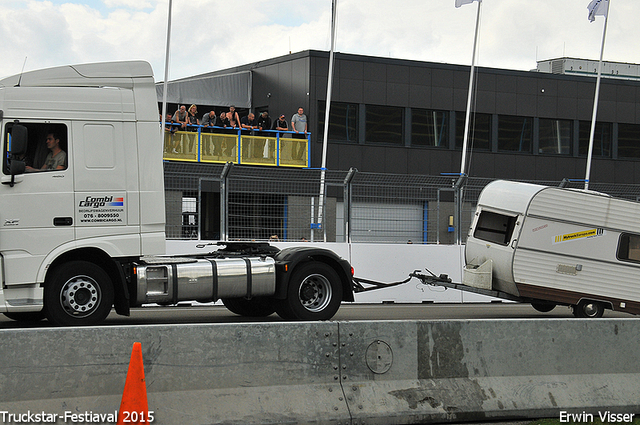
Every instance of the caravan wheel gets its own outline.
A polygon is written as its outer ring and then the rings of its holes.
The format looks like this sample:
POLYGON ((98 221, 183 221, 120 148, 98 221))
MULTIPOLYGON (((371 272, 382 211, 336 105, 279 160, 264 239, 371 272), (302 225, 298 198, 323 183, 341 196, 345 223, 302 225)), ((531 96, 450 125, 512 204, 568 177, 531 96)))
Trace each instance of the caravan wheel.
POLYGON ((578 318, 599 318, 603 316, 605 308, 603 304, 595 301, 587 300, 582 300, 576 305, 572 307, 574 316, 578 318))
POLYGON ((544 313, 552 311, 556 306, 555 304, 543 302, 531 302, 532 307, 536 310, 544 313))

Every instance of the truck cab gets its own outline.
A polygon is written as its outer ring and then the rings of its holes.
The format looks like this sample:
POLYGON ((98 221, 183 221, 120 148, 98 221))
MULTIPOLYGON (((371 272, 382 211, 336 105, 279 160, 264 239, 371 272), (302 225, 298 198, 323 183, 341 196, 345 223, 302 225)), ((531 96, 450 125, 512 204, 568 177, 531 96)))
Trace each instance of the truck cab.
MULTIPOLYGON (((44 281, 62 262, 75 261, 107 264, 109 258, 125 258, 164 253, 164 227, 164 199, 160 134, 152 70, 146 62, 118 62, 61 67, 31 72, 0 80, 1 143, 3 158, 0 194, 0 274, 2 281, 0 292, 0 311, 18 314, 43 310, 44 281), (47 136, 56 138, 67 159, 62 169, 46 169, 45 159, 50 150, 47 146, 47 136), (12 136, 21 147, 12 146, 12 136)), ((117 269, 107 267, 106 273, 119 273, 117 269)))
POLYGON ((352 272, 349 263, 330 251, 311 247, 292 247, 281 251, 258 244, 234 244, 207 254, 177 258, 158 257, 165 252, 165 208, 161 129, 152 70, 147 62, 134 61, 66 66, 30 72, 0 80, 0 142, 3 158, 0 193, 0 312, 16 320, 47 319, 57 325, 94 325, 104 320, 114 306, 119 314, 128 314, 130 308, 147 303, 177 303, 184 300, 213 301, 221 299, 230 310, 242 315, 267 315, 275 312, 289 320, 329 320, 343 301, 353 301, 352 272))

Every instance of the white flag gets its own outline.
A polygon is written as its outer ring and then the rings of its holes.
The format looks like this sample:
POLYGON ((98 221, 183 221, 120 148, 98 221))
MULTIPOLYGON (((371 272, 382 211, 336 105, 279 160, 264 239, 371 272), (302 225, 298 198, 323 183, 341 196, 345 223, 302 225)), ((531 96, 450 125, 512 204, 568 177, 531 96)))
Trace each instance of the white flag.
POLYGON ((475 1, 481 2, 483 0, 455 0, 455 7, 458 8, 465 4, 469 4, 475 1))
POLYGON ((587 7, 589 11, 588 18, 591 22, 595 21, 595 17, 599 15, 607 17, 609 6, 609 0, 592 0, 587 7))

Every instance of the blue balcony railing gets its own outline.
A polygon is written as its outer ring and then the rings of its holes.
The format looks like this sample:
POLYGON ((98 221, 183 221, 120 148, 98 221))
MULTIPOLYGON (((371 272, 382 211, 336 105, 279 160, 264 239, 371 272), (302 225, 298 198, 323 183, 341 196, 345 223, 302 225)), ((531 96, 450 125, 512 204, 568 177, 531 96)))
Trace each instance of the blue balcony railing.
POLYGON ((165 123, 163 156, 165 160, 216 163, 232 162, 238 164, 295 167, 308 168, 310 163, 310 133, 306 133, 306 138, 295 138, 303 136, 292 132, 270 130, 258 131, 188 125, 185 131, 181 130, 179 124, 165 123), (166 130, 171 127, 173 131, 166 130))

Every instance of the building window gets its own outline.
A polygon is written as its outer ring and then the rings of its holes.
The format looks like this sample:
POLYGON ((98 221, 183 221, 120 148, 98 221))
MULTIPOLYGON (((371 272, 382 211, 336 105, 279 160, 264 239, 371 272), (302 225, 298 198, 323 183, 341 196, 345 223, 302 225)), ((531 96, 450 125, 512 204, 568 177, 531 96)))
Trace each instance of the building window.
POLYGON ((510 116, 502 115, 498 117, 498 151, 523 152, 530 153, 532 149, 533 131, 533 118, 528 117, 510 116))
MULTIPOLYGON (((359 113, 357 104, 335 102, 331 102, 328 139, 333 141, 350 142, 358 143, 358 139, 359 113)), ((318 101, 319 121, 318 133, 323 135, 325 122, 326 101, 318 101)))
POLYGON ((540 119, 539 122, 539 154, 554 154, 569 155, 571 154, 572 132, 572 121, 568 120, 540 119))
MULTIPOLYGON (((596 125, 594 135, 592 155, 596 157, 602 157, 611 158, 612 125, 611 123, 596 122, 596 125)), ((591 127, 591 122, 587 121, 579 121, 579 154, 587 157, 588 153, 589 142, 591 127)))
POLYGON ((411 120, 412 124, 411 133, 411 145, 416 146, 443 147, 447 147, 448 133, 448 113, 444 111, 427 110, 426 109, 411 109, 411 120))
MULTIPOLYGON (((470 148, 482 150, 491 150, 491 115, 476 113, 471 116, 468 143, 470 148)), ((456 112, 456 148, 462 148, 465 128, 465 112, 456 112)))
POLYGON ((618 157, 633 158, 640 158, 640 125, 630 124, 618 124, 618 157))
POLYGON ((366 126, 365 141, 368 143, 373 143, 403 145, 404 143, 403 133, 404 123, 404 108, 372 105, 366 105, 366 126))

